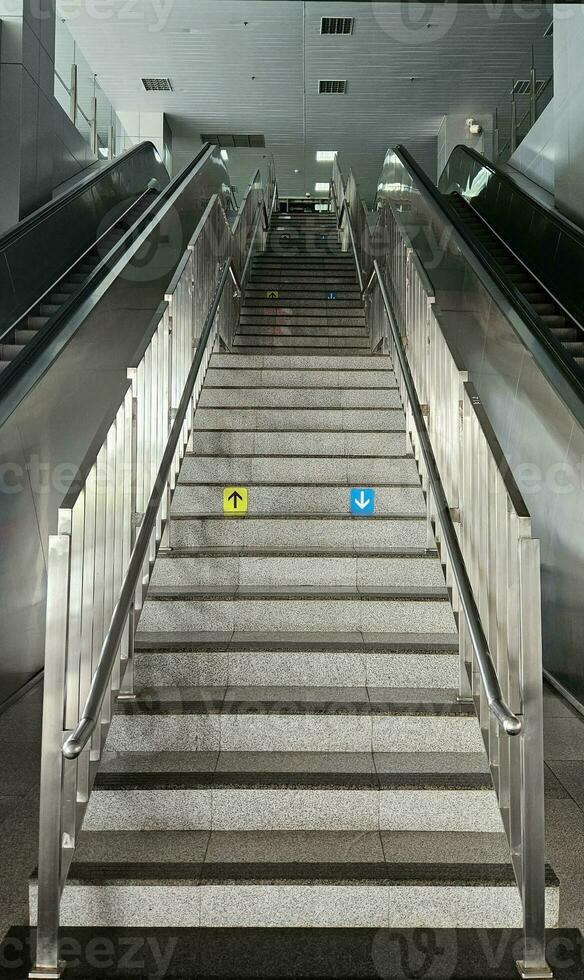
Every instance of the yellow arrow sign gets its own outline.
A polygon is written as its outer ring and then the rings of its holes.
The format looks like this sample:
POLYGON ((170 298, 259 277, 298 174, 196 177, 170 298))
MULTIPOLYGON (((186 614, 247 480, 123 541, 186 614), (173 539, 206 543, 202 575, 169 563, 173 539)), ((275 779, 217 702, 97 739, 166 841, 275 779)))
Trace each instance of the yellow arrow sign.
POLYGON ((246 514, 248 506, 248 492, 247 488, 239 487, 227 487, 224 489, 223 500, 224 512, 231 514, 246 514))
POLYGON ((279 297, 279 291, 275 290, 271 290, 267 291, 267 298, 274 299, 278 299, 279 297))

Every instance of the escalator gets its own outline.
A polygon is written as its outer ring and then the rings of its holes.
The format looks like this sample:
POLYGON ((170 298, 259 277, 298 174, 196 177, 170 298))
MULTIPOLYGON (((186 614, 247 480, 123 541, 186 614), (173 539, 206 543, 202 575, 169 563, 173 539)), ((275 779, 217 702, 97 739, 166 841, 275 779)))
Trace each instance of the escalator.
POLYGON ((153 144, 146 141, 77 182, 64 193, 41 208, 0 237, 0 397, 9 390, 22 373, 58 332, 65 317, 76 308, 89 285, 96 285, 107 272, 110 260, 116 253, 121 242, 141 220, 170 183, 170 178, 153 144))
POLYGON ((500 272, 521 295, 523 299, 554 340, 558 342, 569 357, 573 359, 579 369, 584 370, 584 328, 575 318, 570 315, 530 270, 505 243, 504 239, 491 228, 487 222, 467 200, 460 193, 454 193, 449 196, 449 203, 465 226, 474 242, 486 249, 498 267, 500 272))
MULTIPOLYGON (((513 176, 467 147, 455 147, 437 185, 406 149, 400 146, 388 152, 379 183, 378 207, 383 216, 387 209, 401 232, 391 257, 397 274, 413 260, 416 272, 408 282, 424 282, 427 294, 432 296, 432 314, 462 376, 454 381, 455 396, 463 377, 471 382, 521 493, 526 499, 541 551, 544 670, 546 677, 578 705, 584 705, 584 663, 581 652, 584 615, 582 600, 584 553, 584 234, 577 226, 514 181, 513 176)), ((400 311, 404 330, 420 340, 425 328, 418 295, 414 292, 411 303, 400 311)), ((396 234, 390 221, 387 231, 380 219, 380 234, 396 234)), ((477 479, 485 479, 481 461, 477 459, 477 479)), ((432 397, 423 392, 432 417, 432 397)))
POLYGON ((17 367, 14 363, 27 345, 42 338, 44 332, 48 335, 52 319, 60 313, 65 305, 73 302, 78 296, 89 279, 130 229, 146 211, 158 193, 156 189, 149 189, 144 192, 130 205, 121 218, 115 220, 105 233, 74 262, 46 293, 42 295, 32 308, 28 311, 3 333, 0 342, 0 372, 17 367))

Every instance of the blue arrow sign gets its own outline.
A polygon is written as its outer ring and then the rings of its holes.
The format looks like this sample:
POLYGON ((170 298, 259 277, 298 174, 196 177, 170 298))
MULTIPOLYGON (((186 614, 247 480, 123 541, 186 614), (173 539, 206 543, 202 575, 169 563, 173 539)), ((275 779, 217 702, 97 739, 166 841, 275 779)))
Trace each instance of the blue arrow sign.
POLYGON ((373 514, 375 510, 375 491, 371 488, 352 488, 350 491, 350 510, 352 515, 357 516, 369 516, 373 514))
POLYGON ((336 300, 337 296, 337 295, 336 291, 327 291, 325 294, 325 299, 330 301, 332 300, 336 300))

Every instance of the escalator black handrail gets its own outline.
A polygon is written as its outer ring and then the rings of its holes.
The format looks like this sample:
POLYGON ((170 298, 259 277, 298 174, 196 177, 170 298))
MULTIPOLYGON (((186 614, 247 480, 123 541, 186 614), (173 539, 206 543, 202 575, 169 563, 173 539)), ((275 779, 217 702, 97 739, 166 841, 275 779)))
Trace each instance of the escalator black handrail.
MULTIPOLYGON (((18 355, 0 374, 0 404, 16 380, 25 371, 41 349, 54 337, 63 326, 65 321, 98 286, 110 269, 128 249, 132 243, 146 228, 188 175, 192 173, 208 152, 212 144, 205 143, 191 162, 159 192, 151 204, 108 254, 102 260, 90 274, 80 288, 59 310, 18 355)), ((0 425, 5 415, 1 412, 0 425)))
POLYGON ((127 209, 107 227, 103 233, 57 278, 23 313, 19 314, 12 324, 5 328, 0 335, 1 344, 10 332, 19 328, 19 326, 32 312, 41 303, 54 291, 56 291, 63 282, 84 259, 89 254, 99 245, 101 241, 126 219, 141 201, 151 193, 151 189, 147 189, 139 195, 127 209))
POLYGON ((457 146, 454 151, 459 150, 468 155, 483 167, 508 184, 512 185, 514 191, 533 208, 543 215, 549 221, 561 229, 562 233, 568 236, 584 250, 584 232, 580 232, 576 227, 559 213, 552 210, 530 195, 516 183, 512 176, 505 172, 501 167, 487 159, 471 147, 463 146, 457 146))
POLYGON ((0 254, 4 251, 7 246, 60 210, 77 196, 98 182, 106 175, 117 168, 132 156, 143 150, 147 146, 151 146, 157 153, 155 145, 150 141, 143 141, 103 166, 93 175, 76 183, 70 190, 45 204, 4 233, 0 237, 0 254))
POLYGON ((520 292, 501 271, 489 252, 472 236, 446 197, 416 163, 404 146, 398 145, 394 151, 398 158, 435 207, 450 224, 466 249, 470 250, 480 262, 497 288, 502 292, 520 321, 527 328, 523 331, 516 331, 538 365, 577 420, 584 426, 584 377, 571 357, 551 333, 520 292))

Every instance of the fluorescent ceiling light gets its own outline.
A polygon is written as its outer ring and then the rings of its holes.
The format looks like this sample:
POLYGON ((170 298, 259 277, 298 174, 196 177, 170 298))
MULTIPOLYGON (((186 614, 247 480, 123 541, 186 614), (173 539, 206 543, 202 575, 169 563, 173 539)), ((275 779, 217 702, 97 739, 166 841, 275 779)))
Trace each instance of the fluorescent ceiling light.
POLYGON ((228 162, 229 158, 229 156, 227 150, 223 149, 221 151, 221 157, 223 161, 228 162))
POLYGON ((317 151, 316 156, 317 162, 334 162, 336 155, 336 151, 317 151))
POLYGON ((315 185, 315 192, 328 192, 330 189, 330 182, 317 182, 315 185))

